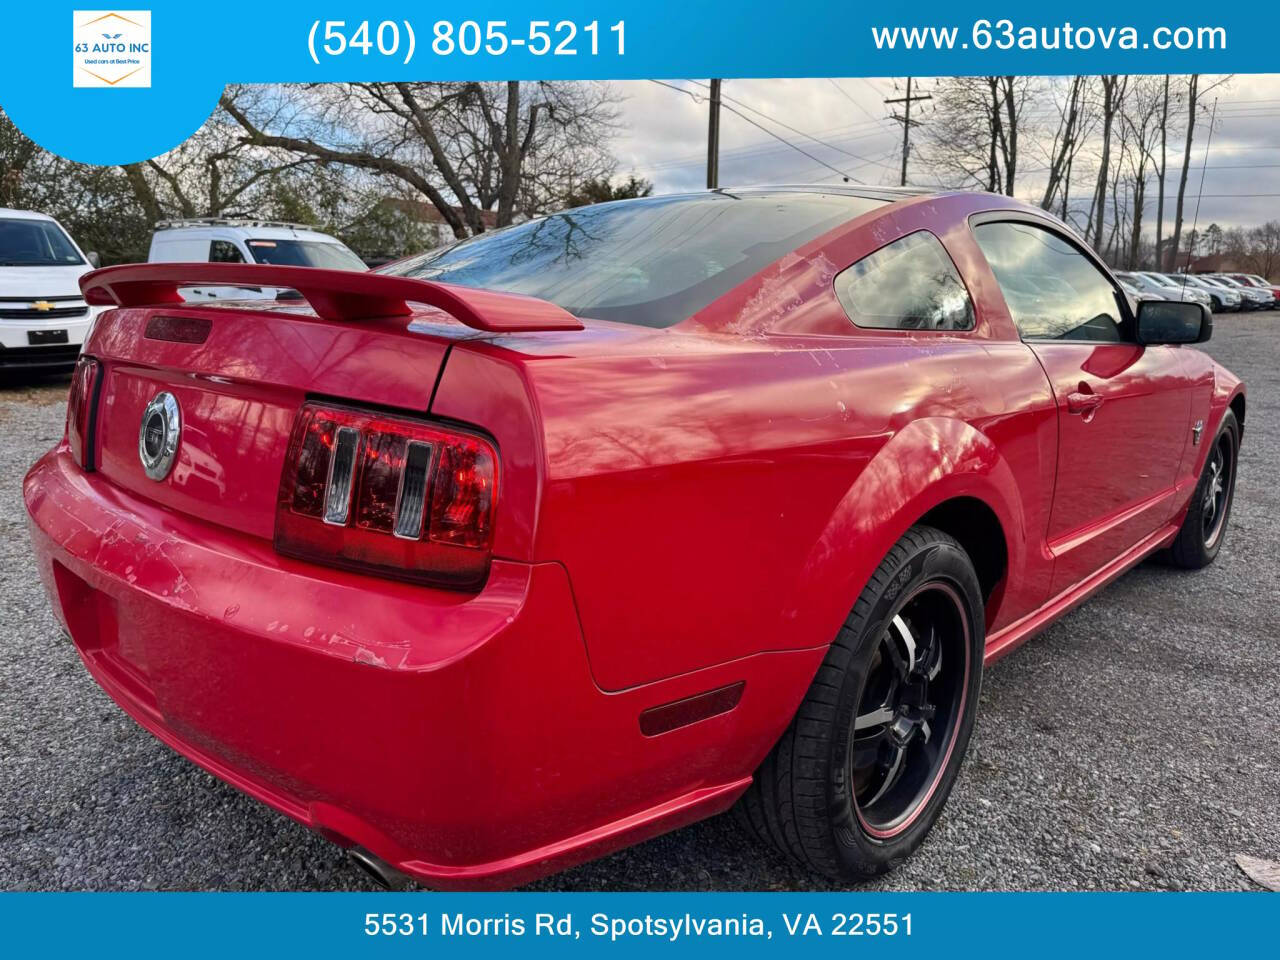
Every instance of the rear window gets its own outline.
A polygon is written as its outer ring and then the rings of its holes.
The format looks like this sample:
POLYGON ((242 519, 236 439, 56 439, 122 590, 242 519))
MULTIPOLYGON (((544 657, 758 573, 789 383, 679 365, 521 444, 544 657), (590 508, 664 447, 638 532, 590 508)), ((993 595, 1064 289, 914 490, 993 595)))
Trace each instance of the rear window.
POLYGON ((881 205, 883 201, 841 195, 708 193, 698 195, 615 202, 573 209, 469 239, 384 268, 387 273, 529 295, 553 302, 577 316, 662 328, 684 320, 770 264, 840 224, 881 205))
POLYGON ((968 330, 974 327, 974 312, 967 290, 940 241, 929 232, 920 231, 901 238, 860 260, 836 277, 835 287, 838 298, 851 320, 860 327, 885 329, 968 330))

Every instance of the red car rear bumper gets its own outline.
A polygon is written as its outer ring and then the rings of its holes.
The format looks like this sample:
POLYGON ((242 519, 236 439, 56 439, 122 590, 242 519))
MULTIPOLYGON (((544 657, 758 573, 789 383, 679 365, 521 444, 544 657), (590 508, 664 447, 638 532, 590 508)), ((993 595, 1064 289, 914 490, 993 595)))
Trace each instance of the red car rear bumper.
POLYGON ((344 845, 357 844, 435 887, 469 888, 513 885, 720 811, 731 804, 786 723, 825 652, 821 649, 760 655, 617 693, 604 693, 593 682, 567 576, 561 565, 496 561, 484 590, 474 597, 316 567, 277 557, 269 543, 156 508, 77 468, 63 447, 40 459, 25 479, 24 492, 39 571, 59 616, 95 680, 145 728, 210 772, 344 845), (644 710, 740 681, 746 685, 736 709, 658 736, 643 736, 637 719, 644 710))

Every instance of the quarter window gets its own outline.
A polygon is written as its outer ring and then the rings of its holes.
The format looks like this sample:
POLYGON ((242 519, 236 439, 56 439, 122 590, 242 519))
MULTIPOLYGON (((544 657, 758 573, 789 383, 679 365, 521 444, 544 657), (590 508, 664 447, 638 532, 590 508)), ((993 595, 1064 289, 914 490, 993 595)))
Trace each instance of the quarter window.
POLYGON ((222 240, 212 240, 210 246, 209 261, 220 263, 242 263, 246 260, 238 247, 233 242, 222 240))
POLYGON ((1049 230, 1023 222, 990 222, 975 226, 973 233, 1001 289, 1014 322, 1024 339, 1057 339, 1114 342, 1131 340, 1114 285, 1079 249, 1049 230))
POLYGON ((834 279, 837 297, 851 320, 859 327, 881 329, 968 330, 974 327, 974 311, 969 295, 948 255, 937 238, 924 230, 906 236, 865 257, 842 272, 834 279))

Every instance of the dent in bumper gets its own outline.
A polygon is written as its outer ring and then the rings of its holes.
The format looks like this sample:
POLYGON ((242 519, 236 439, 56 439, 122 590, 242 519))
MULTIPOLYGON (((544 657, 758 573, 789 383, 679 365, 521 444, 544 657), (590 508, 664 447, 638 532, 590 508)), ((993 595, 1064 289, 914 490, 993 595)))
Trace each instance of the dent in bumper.
POLYGON ((822 657, 823 650, 760 655, 620 693, 605 694, 593 683, 567 577, 560 565, 497 562, 482 592, 468 596, 294 563, 273 554, 270 544, 150 507, 76 467, 57 450, 32 467, 24 491, 40 573, 91 674, 136 720, 168 744, 230 783, 340 842, 361 844, 394 865, 437 886, 479 887, 517 883, 716 812, 730 805, 783 727, 822 657), (642 737, 637 718, 644 709, 741 679, 747 685, 738 709, 659 737, 642 737))

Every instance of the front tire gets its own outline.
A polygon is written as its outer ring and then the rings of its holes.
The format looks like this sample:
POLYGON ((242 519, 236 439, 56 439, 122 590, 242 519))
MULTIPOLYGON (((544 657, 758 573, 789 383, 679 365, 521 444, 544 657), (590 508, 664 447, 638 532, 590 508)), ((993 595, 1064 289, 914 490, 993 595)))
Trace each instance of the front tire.
POLYGON ((985 634, 983 598, 971 559, 951 536, 929 526, 916 526, 903 535, 875 571, 831 647, 791 725, 763 763, 738 806, 739 816, 751 830, 805 867, 837 880, 863 880, 885 872, 914 852, 932 828, 952 788, 972 732, 981 678, 985 634))
POLYGON ((1186 569, 1200 569, 1211 564, 1218 554, 1225 538, 1235 486, 1240 434, 1238 422, 1233 412, 1228 409, 1224 414, 1187 512, 1176 538, 1170 546, 1167 555, 1173 565, 1186 569))

